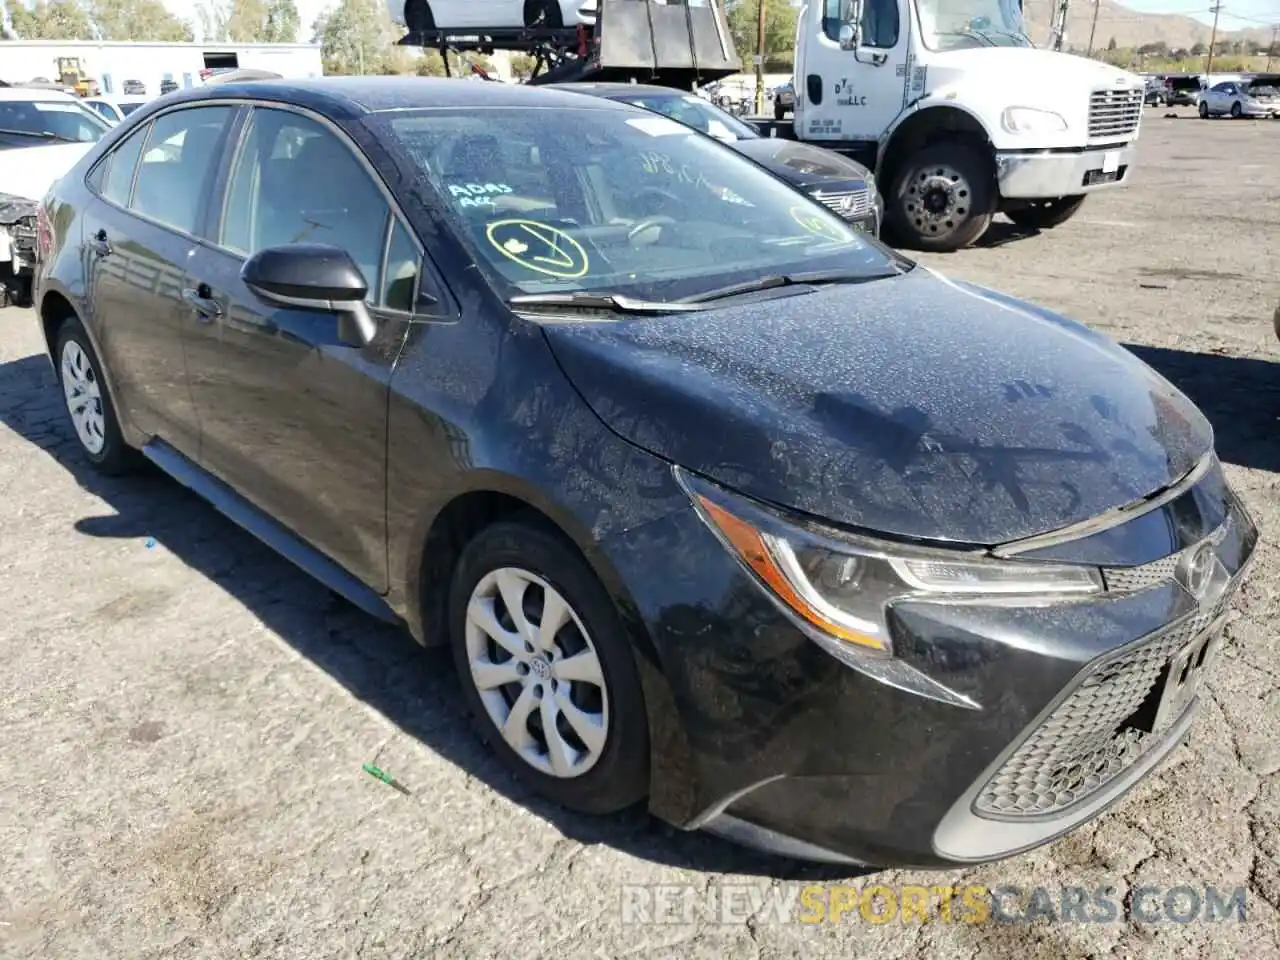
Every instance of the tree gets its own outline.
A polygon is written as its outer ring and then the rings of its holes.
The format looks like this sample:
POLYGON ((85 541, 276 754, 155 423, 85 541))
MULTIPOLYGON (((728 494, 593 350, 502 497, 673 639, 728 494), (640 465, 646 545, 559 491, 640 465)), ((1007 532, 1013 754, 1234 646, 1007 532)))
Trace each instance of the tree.
POLYGON ((1192 57, 1204 57, 1207 53, 1208 48, 1206 44, 1202 42, 1197 42, 1191 47, 1189 52, 1192 57))
POLYGON ((245 43, 289 43, 296 42, 300 26, 300 16, 294 0, 211 0, 199 9, 203 39, 211 41, 245 43))
POLYGON ((513 77, 522 80, 526 80, 531 76, 536 65, 536 58, 527 54, 517 53, 510 57, 510 68, 513 77))
POLYGON ((59 40, 90 40, 95 38, 93 26, 86 8, 74 0, 37 0, 30 8, 20 0, 4 0, 14 36, 23 39, 59 40))
POLYGON ((395 44, 397 37, 385 5, 377 0, 341 0, 338 6, 320 16, 313 25, 313 42, 319 42, 326 74, 375 74, 409 72, 410 66, 406 52, 395 44))
POLYGON ((189 42, 195 38, 191 25, 170 13, 160 0, 88 0, 88 16, 96 28, 100 39, 110 41, 168 42, 189 42))
POLYGON ((1117 40, 1113 35, 1109 40, 1106 49, 1109 51, 1113 51, 1117 50, 1117 40))
POLYGON ((759 3, 763 3, 765 16, 765 41, 763 53, 767 61, 787 61, 795 42, 797 10, 788 0, 729 0, 727 14, 730 32, 736 49, 745 67, 749 65, 757 51, 759 3))

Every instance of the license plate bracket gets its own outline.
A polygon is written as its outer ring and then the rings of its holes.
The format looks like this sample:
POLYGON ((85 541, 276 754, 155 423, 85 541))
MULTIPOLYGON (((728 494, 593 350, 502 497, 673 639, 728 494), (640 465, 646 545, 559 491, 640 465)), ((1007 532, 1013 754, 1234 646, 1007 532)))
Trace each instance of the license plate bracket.
POLYGON ((1103 155, 1101 168, 1104 174, 1110 174, 1114 173, 1118 170, 1120 163, 1120 153, 1117 151, 1106 151, 1103 155))
POLYGON ((1185 645, 1168 661, 1157 682, 1158 700, 1150 725, 1150 732, 1158 734, 1174 723, 1185 711, 1202 689, 1204 678, 1215 658, 1221 645, 1220 620, 1185 645))

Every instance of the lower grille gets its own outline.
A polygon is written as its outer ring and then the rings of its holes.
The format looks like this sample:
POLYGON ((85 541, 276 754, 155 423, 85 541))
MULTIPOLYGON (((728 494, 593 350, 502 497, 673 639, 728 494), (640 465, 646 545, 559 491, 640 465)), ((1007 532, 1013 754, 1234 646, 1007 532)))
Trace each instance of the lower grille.
POLYGON ((1171 657, 1213 623, 1226 610, 1233 592, 1229 590, 1213 609, 1193 614, 1154 636, 1098 664, 1013 753, 983 787, 975 803, 976 813, 1008 818, 1054 815, 1091 795, 1129 767, 1164 736, 1162 731, 1148 734, 1127 723, 1146 702, 1171 657))
POLYGON ((838 215, 845 219, 852 219, 864 217, 870 213, 872 208, 872 198, 869 190, 864 188, 859 190, 827 193, 820 191, 813 192, 811 196, 838 215))
POLYGON ((1091 94, 1088 119, 1088 136, 1092 139, 1124 140, 1137 131, 1142 114, 1144 94, 1142 90, 1127 90, 1105 90, 1095 91, 1091 94))

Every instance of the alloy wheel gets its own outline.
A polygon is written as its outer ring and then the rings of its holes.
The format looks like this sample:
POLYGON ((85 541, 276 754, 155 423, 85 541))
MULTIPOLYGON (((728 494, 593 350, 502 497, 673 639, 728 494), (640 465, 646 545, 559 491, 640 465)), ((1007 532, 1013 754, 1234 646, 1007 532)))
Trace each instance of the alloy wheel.
POLYGON ((63 347, 60 360, 61 377, 66 404, 79 440, 88 453, 96 456, 102 452, 106 444, 106 423, 99 379, 87 354, 75 340, 67 340, 63 347))
POLYGON ((487 715, 508 746, 529 765, 545 774, 560 778, 577 778, 591 769, 601 758, 609 735, 609 697, 598 652, 580 617, 561 593, 542 578, 516 567, 503 567, 486 574, 473 589, 466 612, 465 643, 470 675, 487 715))

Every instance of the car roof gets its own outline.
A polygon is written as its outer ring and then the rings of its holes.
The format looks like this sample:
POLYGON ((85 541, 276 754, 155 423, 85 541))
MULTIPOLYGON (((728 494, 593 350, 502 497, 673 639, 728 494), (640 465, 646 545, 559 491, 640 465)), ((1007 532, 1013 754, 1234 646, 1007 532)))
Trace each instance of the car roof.
POLYGON ((79 102, 80 98, 59 90, 42 87, 29 87, 16 86, 12 87, 0 87, 0 100, 17 101, 46 100, 57 100, 75 102, 79 102))
POLYGON ((619 82, 571 82, 551 85, 555 89, 565 90, 599 97, 610 98, 623 95, 655 95, 675 97, 690 96, 694 94, 673 88, 654 85, 634 84, 619 82))
MULTIPOLYGON (((583 108, 582 98, 554 88, 490 82, 476 82, 459 79, 387 76, 343 76, 300 80, 261 80, 229 83, 177 91, 166 96, 166 104, 228 98, 238 98, 290 103, 322 110, 327 106, 370 113, 387 110, 440 107, 447 108, 555 107, 583 108)), ((625 106, 602 100, 597 108, 625 110, 625 106)))
POLYGON ((85 100, 99 101, 116 104, 123 103, 136 103, 146 102, 153 98, 143 95, 127 95, 101 94, 91 97, 85 98, 85 100))

